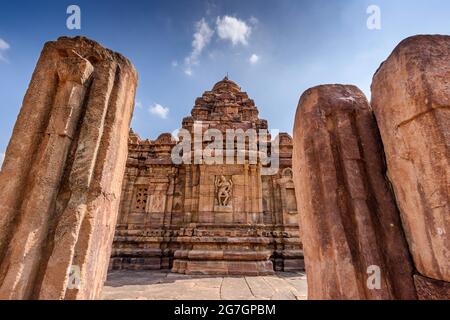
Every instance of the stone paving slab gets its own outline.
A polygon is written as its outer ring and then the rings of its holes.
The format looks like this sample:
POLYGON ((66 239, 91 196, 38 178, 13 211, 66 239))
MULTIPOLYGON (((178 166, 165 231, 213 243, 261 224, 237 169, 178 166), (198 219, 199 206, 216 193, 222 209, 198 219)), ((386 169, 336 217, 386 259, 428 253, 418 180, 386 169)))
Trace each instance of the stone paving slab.
POLYGON ((102 299, 109 300, 137 300, 141 299, 156 300, 278 300, 306 300, 307 294, 306 274, 302 272, 280 272, 273 276, 258 276, 254 277, 242 276, 192 276, 173 273, 166 271, 143 271, 119 270, 110 272, 103 291, 102 299))

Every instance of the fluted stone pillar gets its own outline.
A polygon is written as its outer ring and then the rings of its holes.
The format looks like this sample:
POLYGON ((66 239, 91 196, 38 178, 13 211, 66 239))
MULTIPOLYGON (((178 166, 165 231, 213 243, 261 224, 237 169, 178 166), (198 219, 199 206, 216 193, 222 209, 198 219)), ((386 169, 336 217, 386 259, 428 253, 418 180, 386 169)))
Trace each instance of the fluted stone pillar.
MULTIPOLYGON (((443 292, 442 287, 447 287, 447 299, 450 298, 450 135, 450 36, 415 36, 402 41, 374 75, 372 86, 372 104, 385 149, 388 174, 394 188, 410 250, 416 269, 423 277, 417 276, 418 289, 436 286, 436 291, 443 292), (434 280, 443 281, 439 286, 434 280), (421 285, 428 281, 428 286, 421 285)), ((433 295, 424 291, 423 298, 429 298, 433 295)), ((420 297, 423 290, 418 290, 420 297)))
POLYGON ((0 299, 90 299, 99 297, 106 275, 118 209, 127 153, 128 132, 133 108, 137 76, 133 66, 126 58, 102 47, 97 43, 82 37, 72 38, 63 38, 46 43, 42 52, 23 102, 5 157, 3 168, 0 175, 0 299), (70 279, 70 273, 74 270, 80 270, 80 279, 70 279))
POLYGON ((308 283, 308 299, 412 299, 416 298, 412 275, 413 271, 394 198, 384 176, 385 171, 382 147, 375 121, 364 94, 355 86, 335 85, 325 85, 309 89, 301 97, 296 114, 294 132, 293 170, 308 283))

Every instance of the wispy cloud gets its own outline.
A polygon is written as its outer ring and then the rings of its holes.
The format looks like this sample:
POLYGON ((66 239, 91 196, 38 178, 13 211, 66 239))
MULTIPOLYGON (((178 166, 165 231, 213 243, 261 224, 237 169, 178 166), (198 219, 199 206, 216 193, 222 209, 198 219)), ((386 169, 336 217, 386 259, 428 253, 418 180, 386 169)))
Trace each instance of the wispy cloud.
POLYGON ((251 16, 249 20, 250 24, 256 25, 260 22, 259 21, 256 17, 252 16, 251 16))
POLYGON ((234 46, 240 43, 247 46, 251 31, 251 27, 244 21, 234 17, 230 16, 224 16, 222 17, 218 17, 216 22, 217 30, 219 37, 224 40, 229 40, 234 46))
POLYGON ((189 56, 185 58, 185 73, 188 75, 192 75, 192 66, 198 64, 198 60, 201 54, 204 49, 210 42, 214 32, 209 26, 203 17, 201 20, 196 23, 196 30, 193 36, 192 46, 192 50, 189 56))
POLYGON ((259 61, 260 57, 258 55, 254 54, 253 53, 249 59, 250 64, 252 64, 252 65, 257 63, 259 61))
POLYGON ((163 119, 167 119, 169 111, 169 108, 156 103, 152 105, 148 110, 151 114, 155 115, 163 119))
MULTIPOLYGON (((209 25, 205 18, 203 18, 195 23, 195 31, 193 35, 192 48, 191 52, 184 60, 184 74, 191 76, 193 73, 193 67, 199 64, 200 57, 213 38, 214 34, 217 34, 220 39, 231 42, 234 47, 239 44, 248 45, 249 39, 252 32, 252 26, 255 26, 259 23, 257 18, 252 16, 247 22, 233 16, 224 15, 226 16, 218 16, 213 27, 209 25)), ((259 58, 260 57, 255 54, 250 57, 250 63, 254 64, 258 62, 259 58)), ((172 67, 178 67, 178 63, 175 59, 172 63, 172 67)), ((210 58, 213 58, 213 54, 210 52, 210 58)))
POLYGON ((4 54, 6 51, 10 49, 10 45, 4 40, 1 37, 0 40, 0 61, 8 62, 4 54))
POLYGON ((206 4, 206 15, 211 16, 209 15, 213 15, 218 9, 218 7, 217 5, 214 1, 208 0, 207 0, 205 6, 206 4))

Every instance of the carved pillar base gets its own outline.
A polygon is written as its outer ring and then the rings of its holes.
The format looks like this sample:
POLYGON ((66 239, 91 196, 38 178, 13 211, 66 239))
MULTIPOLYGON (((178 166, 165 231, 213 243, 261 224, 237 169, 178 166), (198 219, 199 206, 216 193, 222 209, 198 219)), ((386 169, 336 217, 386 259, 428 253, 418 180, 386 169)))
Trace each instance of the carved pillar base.
POLYGON ((175 259, 172 272, 181 273, 191 275, 244 275, 253 276, 274 274, 272 262, 269 259, 271 251, 259 251, 257 252, 249 250, 244 251, 234 250, 179 250, 175 252, 175 259))

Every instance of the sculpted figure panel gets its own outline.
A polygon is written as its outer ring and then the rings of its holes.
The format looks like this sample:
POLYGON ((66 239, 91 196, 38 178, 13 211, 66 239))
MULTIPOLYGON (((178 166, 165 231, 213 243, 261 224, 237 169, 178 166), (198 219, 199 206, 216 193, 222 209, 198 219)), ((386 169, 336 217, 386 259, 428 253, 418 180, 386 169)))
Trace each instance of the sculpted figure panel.
POLYGON ((221 176, 216 178, 215 182, 216 194, 217 201, 219 206, 229 206, 232 195, 233 185, 232 179, 228 179, 224 176, 223 175, 221 176))

